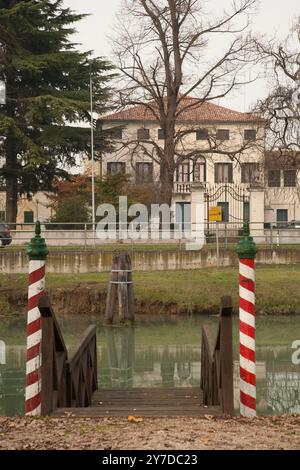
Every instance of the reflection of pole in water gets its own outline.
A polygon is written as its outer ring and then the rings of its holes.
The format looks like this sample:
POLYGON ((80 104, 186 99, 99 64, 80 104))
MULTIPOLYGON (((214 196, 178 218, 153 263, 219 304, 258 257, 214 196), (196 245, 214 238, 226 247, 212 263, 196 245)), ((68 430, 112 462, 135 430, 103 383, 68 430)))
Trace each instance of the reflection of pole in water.
POLYGON ((106 336, 106 340, 108 356, 108 363, 110 378, 111 386, 114 387, 118 381, 117 382, 117 378, 116 374, 118 369, 118 359, 115 338, 115 328, 113 327, 107 327, 105 328, 106 336))
POLYGON ((177 366, 177 371, 178 377, 180 381, 180 386, 183 386, 192 376, 192 369, 191 362, 189 358, 189 354, 187 352, 184 348, 179 348, 181 349, 177 350, 176 356, 177 366))
POLYGON ((121 388, 132 388, 133 384, 133 369, 135 349, 135 339, 134 328, 131 326, 119 328, 109 327, 106 328, 106 335, 108 356, 110 376, 112 387, 121 388), (118 351, 116 339, 119 334, 120 336, 120 355, 118 355, 118 351), (117 330, 118 335, 115 334, 117 330))
POLYGON ((6 345, 4 341, 2 340, 0 340, 0 365, 6 365, 6 345))
POLYGON ((162 355, 161 364, 161 371, 162 383, 163 387, 174 387, 175 360, 174 359, 173 355, 169 353, 169 349, 165 348, 162 355))

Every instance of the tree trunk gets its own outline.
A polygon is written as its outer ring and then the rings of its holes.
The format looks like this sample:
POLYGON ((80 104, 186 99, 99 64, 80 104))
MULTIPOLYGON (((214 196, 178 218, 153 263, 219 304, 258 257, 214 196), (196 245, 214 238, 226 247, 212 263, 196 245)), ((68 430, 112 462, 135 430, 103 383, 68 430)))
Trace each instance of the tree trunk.
POLYGON ((16 223, 17 215, 18 193, 17 168, 17 153, 14 141, 14 137, 8 134, 6 141, 6 173, 5 177, 6 181, 6 222, 14 224, 16 223))
POLYGON ((173 97, 169 101, 168 107, 169 109, 168 116, 166 120, 165 133, 166 135, 164 147, 164 153, 163 157, 161 161, 160 170, 160 193, 161 203, 165 203, 171 206, 173 192, 174 182, 175 160, 175 121, 176 99, 177 98, 173 97))
POLYGON ((174 169, 171 169, 167 161, 166 160, 162 160, 160 167, 160 203, 164 203, 169 205, 170 206, 171 206, 173 190, 174 182, 173 183, 174 177, 174 169))

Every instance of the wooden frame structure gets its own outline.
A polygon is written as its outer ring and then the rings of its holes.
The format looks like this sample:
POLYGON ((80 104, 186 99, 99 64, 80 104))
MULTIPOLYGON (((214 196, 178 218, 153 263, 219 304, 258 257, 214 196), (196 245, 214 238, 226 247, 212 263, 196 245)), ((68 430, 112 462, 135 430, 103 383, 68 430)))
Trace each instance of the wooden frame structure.
POLYGON ((90 326, 85 332, 78 347, 69 355, 59 326, 48 297, 44 296, 39 301, 39 308, 42 318, 42 337, 41 400, 42 406, 41 413, 43 416, 52 414, 58 408, 87 407, 91 406, 93 393, 98 388, 97 381, 97 360, 96 337, 96 326, 90 326))
POLYGON ((234 411, 233 374, 233 356, 232 333, 232 314, 233 310, 232 303, 232 299, 229 295, 221 299, 219 323, 217 335, 211 325, 204 325, 202 331, 201 369, 201 388, 203 391, 203 401, 205 406, 220 406, 224 414, 233 415, 234 411))

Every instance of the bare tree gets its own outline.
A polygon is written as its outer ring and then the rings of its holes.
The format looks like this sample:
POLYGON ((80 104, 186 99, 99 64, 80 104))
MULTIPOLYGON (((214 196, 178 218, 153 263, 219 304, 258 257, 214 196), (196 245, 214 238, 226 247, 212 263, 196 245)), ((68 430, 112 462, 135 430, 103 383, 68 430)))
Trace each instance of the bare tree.
POLYGON ((271 91, 265 99, 258 102, 256 108, 268 122, 268 138, 267 142, 269 148, 286 154, 287 151, 295 152, 300 155, 300 18, 298 18, 296 24, 292 29, 290 34, 285 41, 278 42, 272 40, 268 41, 261 40, 256 42, 257 49, 260 60, 265 63, 266 71, 269 78, 271 91))
POLYGON ((161 145, 152 139, 142 142, 138 140, 130 140, 124 145, 131 146, 132 153, 141 151, 159 164, 160 172, 161 200, 170 204, 172 195, 174 175, 177 165, 184 160, 196 158, 203 155, 210 156, 216 153, 228 155, 232 159, 238 159, 241 153, 249 149, 255 143, 248 140, 229 148, 216 138, 216 129, 211 128, 207 134, 205 147, 200 150, 187 145, 186 137, 200 127, 191 122, 189 126, 182 125, 183 116, 213 100, 225 97, 246 81, 241 79, 241 72, 249 62, 253 49, 253 44, 248 32, 250 14, 254 11, 256 0, 234 0, 229 10, 223 12, 218 19, 208 12, 208 3, 204 0, 123 0, 116 37, 114 41, 114 50, 120 72, 119 104, 122 108, 131 105, 141 105, 157 120, 164 135, 164 140, 161 145), (218 45, 218 52, 214 53, 215 38, 222 36, 222 46, 218 45), (188 99, 191 94, 195 99, 188 99))

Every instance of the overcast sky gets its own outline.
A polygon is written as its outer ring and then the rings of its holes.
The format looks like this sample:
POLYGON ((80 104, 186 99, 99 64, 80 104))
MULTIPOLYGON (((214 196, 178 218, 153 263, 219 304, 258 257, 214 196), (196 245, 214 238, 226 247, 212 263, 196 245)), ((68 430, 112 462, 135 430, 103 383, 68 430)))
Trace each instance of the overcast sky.
MULTIPOLYGON (((111 52, 110 49, 109 38, 113 27, 115 23, 115 15, 122 1, 123 0, 65 0, 65 5, 70 7, 77 12, 84 13, 90 13, 90 16, 77 25, 78 32, 75 38, 76 41, 80 43, 85 50, 94 50, 96 55, 109 57, 111 52)), ((259 32, 266 33, 271 36, 284 37, 287 35, 296 17, 300 15, 300 0, 260 0, 260 6, 259 11, 254 20, 254 29, 259 32)), ((263 97, 266 92, 266 87, 265 82, 261 81, 253 85, 249 85, 234 95, 219 103, 241 111, 248 111, 249 107, 259 98, 263 97)), ((225 6, 231 3, 230 0, 210 0, 210 2, 217 2, 217 5, 225 6)))

